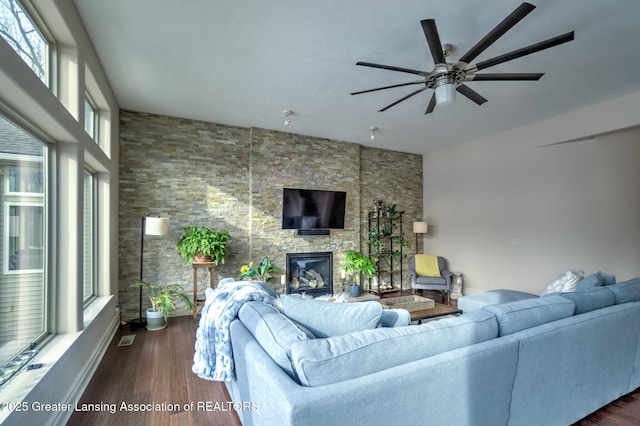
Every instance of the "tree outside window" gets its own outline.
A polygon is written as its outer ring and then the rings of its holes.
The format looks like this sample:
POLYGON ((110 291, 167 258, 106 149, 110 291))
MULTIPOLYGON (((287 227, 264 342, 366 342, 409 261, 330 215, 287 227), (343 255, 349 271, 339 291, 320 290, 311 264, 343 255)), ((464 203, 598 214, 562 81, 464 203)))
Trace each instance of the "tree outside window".
POLYGON ((48 44, 46 40, 39 31, 18 0, 0 0, 0 34, 43 82, 47 83, 47 50, 48 44))

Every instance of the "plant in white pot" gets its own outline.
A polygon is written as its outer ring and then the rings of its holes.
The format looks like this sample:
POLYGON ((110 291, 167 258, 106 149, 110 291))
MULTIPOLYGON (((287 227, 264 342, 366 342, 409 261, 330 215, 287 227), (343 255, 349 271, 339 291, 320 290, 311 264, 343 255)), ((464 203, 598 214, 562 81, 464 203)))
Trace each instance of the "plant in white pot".
MULTIPOLYGON (((371 279, 376 270, 375 266, 372 260, 367 256, 358 251, 352 250, 348 250, 345 254, 345 262, 343 267, 346 273, 355 272, 358 274, 358 282, 361 274, 371 279)), ((349 290, 350 296, 357 297, 360 292, 360 283, 355 281, 350 284, 349 290)))
POLYGON ((146 310, 147 322, 147 330, 154 331, 164 329, 167 324, 167 319, 176 308, 175 300, 180 299, 185 303, 189 311, 193 312, 193 306, 192 302, 183 291, 179 285, 175 284, 160 288, 144 281, 137 281, 130 287, 141 287, 147 290, 152 306, 146 310))

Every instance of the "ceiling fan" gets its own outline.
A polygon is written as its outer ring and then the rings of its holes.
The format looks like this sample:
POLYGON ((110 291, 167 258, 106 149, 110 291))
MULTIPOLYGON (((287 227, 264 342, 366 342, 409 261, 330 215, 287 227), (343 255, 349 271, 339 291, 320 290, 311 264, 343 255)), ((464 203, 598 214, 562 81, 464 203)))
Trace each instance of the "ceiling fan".
POLYGON ((380 113, 398 104, 427 89, 435 89, 424 115, 431 113, 436 106, 444 106, 451 105, 454 101, 456 91, 479 105, 488 102, 485 98, 464 83, 470 81, 538 81, 545 73, 489 73, 479 74, 478 71, 555 46, 574 40, 574 31, 570 32, 473 64, 472 61, 522 19, 535 9, 534 5, 527 3, 522 3, 516 9, 459 59, 455 64, 447 63, 446 54, 441 43, 435 21, 431 19, 422 20, 421 25, 435 65, 432 71, 423 71, 393 66, 360 61, 356 65, 371 67, 419 75, 422 79, 405 83, 354 92, 350 95, 354 95, 411 85, 423 85, 423 86, 379 110, 380 113))

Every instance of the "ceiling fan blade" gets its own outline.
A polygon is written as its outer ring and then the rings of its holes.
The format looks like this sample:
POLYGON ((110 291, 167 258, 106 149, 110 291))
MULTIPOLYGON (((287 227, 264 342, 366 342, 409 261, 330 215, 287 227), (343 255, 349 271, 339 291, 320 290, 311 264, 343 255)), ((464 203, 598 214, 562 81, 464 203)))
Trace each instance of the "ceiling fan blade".
POLYGON ((477 70, 485 69, 493 66, 502 63, 524 56, 574 40, 574 31, 572 31, 567 33, 545 40, 511 52, 480 62, 476 66, 477 70))
POLYGON ((427 89, 427 87, 424 87, 412 92, 389 105, 388 105, 377 112, 382 112, 398 104, 415 95, 427 89))
POLYGON ((486 99, 475 91, 467 86, 463 84, 456 87, 456 91, 457 91, 468 98, 474 102, 478 105, 482 105, 484 103, 488 101, 486 99))
POLYGON ((435 91, 432 95, 432 96, 425 112, 425 115, 430 113, 433 112, 434 109, 436 105, 436 102, 435 91))
POLYGON ((436 24, 434 19, 428 19, 426 20, 422 20, 421 24, 435 64, 446 64, 446 59, 443 51, 442 46, 437 29, 436 24))
POLYGON ((498 39, 527 15, 536 8, 535 6, 528 3, 523 3, 518 7, 508 16, 493 29, 482 39, 458 60, 467 64, 468 64, 498 39))
POLYGON ((422 71, 398 67, 373 63, 360 61, 355 64, 357 65, 370 67, 395 71, 408 73, 420 75, 426 75, 429 73, 422 71))
POLYGON ((471 81, 536 81, 540 79, 545 73, 486 73, 484 74, 476 74, 471 77, 471 81))
POLYGON ((382 87, 371 89, 354 92, 351 93, 351 95, 354 95, 366 93, 393 88, 411 85, 418 84, 424 84, 426 80, 422 80, 418 81, 415 81, 406 83, 398 84, 382 87))

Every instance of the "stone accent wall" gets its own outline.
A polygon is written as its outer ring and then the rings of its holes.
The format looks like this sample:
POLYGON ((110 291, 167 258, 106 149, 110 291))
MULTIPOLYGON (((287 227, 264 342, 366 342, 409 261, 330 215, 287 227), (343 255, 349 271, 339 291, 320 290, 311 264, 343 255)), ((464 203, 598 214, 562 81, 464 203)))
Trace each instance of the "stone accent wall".
MULTIPOLYGON (((144 279, 160 285, 179 283, 191 295, 193 285, 192 268, 180 259, 175 247, 184 227, 191 224, 228 231, 233 239, 224 264, 216 268, 215 279, 238 275, 241 265, 251 261, 258 263, 265 255, 284 270, 287 252, 334 251, 334 285, 338 287, 344 251, 351 249, 367 250, 367 211, 372 209, 374 199, 380 199, 405 211, 405 234, 413 242, 411 222, 422 217, 422 156, 366 147, 344 142, 256 128, 240 128, 193 120, 122 110, 120 116, 120 195, 119 218, 120 244, 119 302, 124 320, 137 317, 139 293, 129 285, 139 278, 141 217, 153 211, 171 219, 169 235, 162 237, 146 236, 144 242, 144 279), (281 230, 282 187, 347 191, 345 230, 332 230, 329 236, 298 236, 294 230, 281 230)), ((199 291, 208 285, 207 271, 201 268, 199 275, 199 291)), ((279 276, 272 281, 273 288, 279 288, 279 276)))

